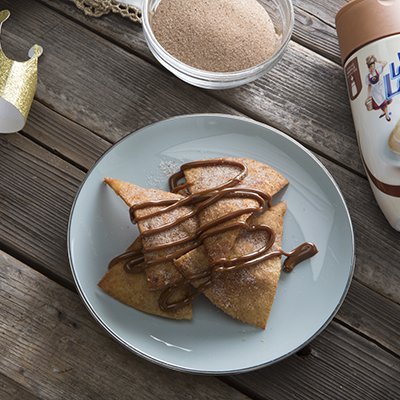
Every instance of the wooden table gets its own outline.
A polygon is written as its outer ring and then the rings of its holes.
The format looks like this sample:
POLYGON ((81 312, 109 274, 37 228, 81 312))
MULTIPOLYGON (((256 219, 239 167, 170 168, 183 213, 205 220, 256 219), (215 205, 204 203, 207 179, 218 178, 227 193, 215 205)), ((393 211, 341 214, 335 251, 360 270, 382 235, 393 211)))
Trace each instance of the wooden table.
POLYGON ((400 234, 391 229, 375 203, 360 160, 340 62, 333 17, 345 0, 295 0, 296 25, 291 43, 282 61, 268 76, 241 88, 224 91, 203 91, 185 84, 160 67, 147 49, 140 27, 114 14, 98 19, 85 17, 69 0, 1 0, 1 8, 11 9, 11 19, 3 26, 2 47, 12 57, 25 60, 27 49, 36 42, 44 47, 45 54, 40 60, 39 86, 28 123, 22 132, 0 138, 0 398, 5 399, 239 399, 400 399, 400 234), (79 184, 95 160, 116 141, 137 128, 175 115, 206 112, 246 115, 280 129, 312 150, 335 177, 348 203, 355 228, 357 261, 354 279, 345 302, 330 326, 304 350, 276 365, 250 373, 220 378, 196 376, 174 372, 154 365, 134 355, 115 342, 94 322, 76 293, 67 258, 66 235, 70 208, 79 184))

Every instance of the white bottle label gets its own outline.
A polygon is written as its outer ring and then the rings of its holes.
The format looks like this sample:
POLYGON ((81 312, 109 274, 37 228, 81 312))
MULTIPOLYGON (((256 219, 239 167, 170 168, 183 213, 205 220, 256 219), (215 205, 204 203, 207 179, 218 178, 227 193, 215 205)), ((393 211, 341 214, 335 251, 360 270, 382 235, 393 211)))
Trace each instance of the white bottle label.
POLYGON ((400 34, 371 43, 356 52, 347 60, 344 67, 354 122, 361 154, 368 177, 376 198, 386 217, 395 229, 400 230, 400 34))

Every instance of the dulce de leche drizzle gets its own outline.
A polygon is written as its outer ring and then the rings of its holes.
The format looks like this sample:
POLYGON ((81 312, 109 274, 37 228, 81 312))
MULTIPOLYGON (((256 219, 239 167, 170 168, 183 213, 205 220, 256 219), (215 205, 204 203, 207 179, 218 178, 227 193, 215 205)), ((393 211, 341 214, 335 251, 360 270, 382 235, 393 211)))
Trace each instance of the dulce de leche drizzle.
POLYGON ((247 166, 240 162, 232 160, 218 159, 214 159, 210 160, 204 160, 189 162, 182 165, 179 171, 171 176, 169 180, 170 191, 174 193, 178 193, 183 190, 185 190, 187 194, 191 194, 187 189, 191 186, 187 183, 179 184, 180 180, 184 179, 184 171, 190 169, 202 167, 219 166, 232 166, 240 169, 240 173, 233 178, 218 186, 205 191, 205 192, 216 191, 237 185, 247 176, 248 172, 247 166))
POLYGON ((228 198, 245 198, 255 200, 259 205, 237 210, 201 226, 191 235, 177 241, 169 243, 146 248, 146 254, 170 248, 179 245, 179 249, 161 257, 145 260, 143 249, 139 251, 128 251, 113 259, 109 264, 109 268, 122 261, 125 262, 124 270, 129 273, 140 273, 150 266, 176 259, 199 246, 209 237, 235 229, 239 229, 251 232, 262 231, 266 233, 266 242, 263 247, 251 253, 234 258, 223 258, 213 261, 206 271, 188 276, 164 289, 160 296, 159 303, 161 309, 165 311, 174 309, 184 306, 189 303, 200 293, 211 285, 215 276, 225 272, 252 266, 268 259, 283 255, 287 257, 284 263, 284 272, 291 272, 296 265, 302 261, 315 255, 318 251, 314 243, 305 242, 290 252, 286 252, 281 249, 270 251, 275 241, 275 233, 272 228, 264 224, 250 225, 245 222, 227 222, 241 215, 249 213, 263 213, 271 204, 271 197, 262 191, 250 188, 234 188, 249 174, 246 165, 238 161, 219 159, 192 162, 182 165, 180 171, 170 177, 169 182, 171 192, 180 193, 187 196, 178 200, 163 200, 146 202, 130 207, 130 216, 133 223, 158 216, 184 206, 193 207, 191 211, 173 221, 152 229, 144 231, 140 236, 144 237, 168 230, 198 215, 201 211, 220 200, 228 198), (220 185, 194 194, 190 194, 188 183, 180 183, 184 178, 184 171, 188 169, 211 166, 230 166, 240 169, 239 173, 231 179, 220 185), (138 217, 136 211, 154 207, 163 207, 158 210, 147 215, 138 217), (179 291, 185 288, 189 289, 184 297, 176 301, 170 299, 179 291), (195 289, 190 284, 201 279, 202 283, 195 289))

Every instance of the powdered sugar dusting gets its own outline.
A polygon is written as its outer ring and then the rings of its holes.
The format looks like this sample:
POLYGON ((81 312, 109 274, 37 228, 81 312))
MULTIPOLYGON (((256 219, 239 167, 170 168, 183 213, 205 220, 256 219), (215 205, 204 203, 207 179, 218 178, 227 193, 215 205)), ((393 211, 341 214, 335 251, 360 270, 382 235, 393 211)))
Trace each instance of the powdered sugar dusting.
MULTIPOLYGON (((248 170, 248 174, 236 188, 247 188, 260 190, 271 196, 281 189, 287 184, 287 180, 275 170, 266 165, 256 161, 244 158, 224 158, 223 160, 239 161, 245 165, 248 170)), ((210 189, 218 186, 229 181, 239 174, 241 169, 234 165, 220 164, 201 167, 197 167, 185 170, 185 175, 186 179, 190 185, 190 189, 192 193, 210 189)), ((203 225, 236 211, 248 209, 256 209, 260 206, 255 199, 235 197, 237 198, 224 198, 209 206, 199 214, 200 223, 203 225)), ((234 244, 240 230, 227 232, 214 237, 212 241, 208 239, 204 242, 211 260, 217 259, 221 257, 227 257, 234 244)), ((237 222, 246 220, 251 214, 250 213, 231 219, 231 222, 237 222)))
POLYGON ((177 162, 169 160, 170 161, 161 161, 159 165, 160 170, 162 171, 163 175, 168 177, 175 173, 175 172, 179 171, 180 167, 180 163, 179 165, 177 162))
POLYGON ((147 184, 151 187, 157 187, 164 186, 170 176, 178 171, 179 171, 181 163, 171 160, 162 160, 159 164, 158 170, 158 174, 149 174, 146 178, 147 184))
POLYGON ((151 174, 149 174, 146 178, 146 182, 148 186, 155 187, 159 187, 164 181, 161 177, 151 174))

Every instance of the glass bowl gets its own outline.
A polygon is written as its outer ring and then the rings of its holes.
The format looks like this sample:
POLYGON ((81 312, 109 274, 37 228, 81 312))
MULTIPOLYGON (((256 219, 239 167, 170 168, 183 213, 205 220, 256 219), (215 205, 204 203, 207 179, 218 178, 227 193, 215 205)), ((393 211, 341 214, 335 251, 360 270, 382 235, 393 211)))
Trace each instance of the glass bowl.
POLYGON ((265 74, 273 68, 282 57, 290 39, 294 23, 294 16, 292 0, 262 0, 260 2, 268 12, 274 24, 276 32, 279 36, 279 44, 272 56, 263 62, 253 67, 243 70, 231 72, 214 72, 202 70, 188 65, 180 61, 167 52, 160 44, 157 40, 152 30, 151 23, 151 17, 160 1, 161 0, 143 0, 143 14, 142 18, 144 35, 149 48, 157 60, 167 69, 182 80, 195 86, 208 89, 226 89, 236 87, 247 83, 257 79, 265 74))

